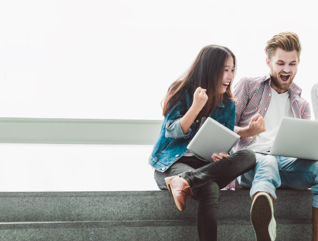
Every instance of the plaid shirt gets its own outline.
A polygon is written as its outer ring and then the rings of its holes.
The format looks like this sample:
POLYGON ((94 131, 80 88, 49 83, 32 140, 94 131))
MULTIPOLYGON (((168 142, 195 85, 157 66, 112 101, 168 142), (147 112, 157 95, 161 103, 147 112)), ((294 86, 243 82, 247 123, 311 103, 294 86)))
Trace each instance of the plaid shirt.
POLYGON ((316 83, 312 88, 311 93, 311 97, 312 103, 315 119, 316 120, 318 120, 318 83, 316 83))
MULTIPOLYGON (((272 90, 271 89, 271 81, 269 73, 268 75, 262 77, 252 78, 242 78, 235 86, 234 92, 234 96, 237 101, 236 110, 236 115, 234 131, 237 132, 240 127, 244 127, 248 126, 252 117, 258 113, 264 118, 270 103, 272 90)), ((311 119, 310 108, 309 103, 305 99, 301 98, 301 89, 293 82, 288 90, 289 96, 291 103, 291 107, 294 118, 307 119, 311 119)), ((255 136, 241 139, 237 142, 233 148, 234 152, 246 148, 251 143, 255 136)))

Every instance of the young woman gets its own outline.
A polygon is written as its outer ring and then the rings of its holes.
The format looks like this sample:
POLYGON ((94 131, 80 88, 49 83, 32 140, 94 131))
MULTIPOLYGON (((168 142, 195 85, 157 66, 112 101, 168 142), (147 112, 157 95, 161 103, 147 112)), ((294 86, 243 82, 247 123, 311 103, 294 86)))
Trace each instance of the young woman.
POLYGON ((164 119, 159 136, 148 162, 156 169, 154 177, 158 187, 163 190, 168 188, 171 192, 178 208, 181 212, 186 206, 186 197, 189 195, 198 200, 197 221, 198 232, 200 240, 217 240, 217 216, 219 196, 219 190, 225 186, 238 176, 252 169, 255 164, 255 153, 249 150, 243 150, 230 155, 226 153, 217 153, 212 156, 213 162, 207 161, 191 152, 186 147, 207 117, 211 117, 233 131, 235 118, 235 104, 231 90, 231 84, 235 74, 236 59, 233 53, 226 47, 215 45, 210 45, 203 48, 198 55, 186 75, 176 81, 170 86, 163 102, 163 111, 164 119))

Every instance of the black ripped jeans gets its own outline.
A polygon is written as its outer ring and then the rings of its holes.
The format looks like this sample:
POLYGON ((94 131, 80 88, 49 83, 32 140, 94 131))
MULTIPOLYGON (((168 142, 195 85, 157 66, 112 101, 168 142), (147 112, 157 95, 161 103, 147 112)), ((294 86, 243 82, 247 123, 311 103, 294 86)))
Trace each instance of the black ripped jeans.
POLYGON ((197 226, 199 237, 201 241, 213 240, 217 240, 217 224, 219 195, 219 191, 237 177, 254 168, 256 161, 255 154, 253 151, 245 149, 237 152, 225 159, 223 159, 217 162, 207 163, 193 156, 189 157, 185 156, 182 157, 168 169, 162 173, 156 170, 154 176, 158 186, 162 191, 167 189, 164 178, 170 176, 179 175, 188 181, 194 195, 194 199, 198 201, 197 210, 197 226))

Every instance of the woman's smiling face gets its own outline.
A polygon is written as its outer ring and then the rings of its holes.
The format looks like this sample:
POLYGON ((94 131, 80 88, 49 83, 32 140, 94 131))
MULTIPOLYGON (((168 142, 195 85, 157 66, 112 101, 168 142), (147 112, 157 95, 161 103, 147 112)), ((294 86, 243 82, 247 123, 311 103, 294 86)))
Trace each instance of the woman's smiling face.
POLYGON ((222 81, 222 89, 221 93, 225 93, 228 87, 229 88, 230 88, 230 84, 234 77, 235 73, 235 68, 234 61, 232 56, 229 56, 226 61, 225 63, 223 76, 222 81))

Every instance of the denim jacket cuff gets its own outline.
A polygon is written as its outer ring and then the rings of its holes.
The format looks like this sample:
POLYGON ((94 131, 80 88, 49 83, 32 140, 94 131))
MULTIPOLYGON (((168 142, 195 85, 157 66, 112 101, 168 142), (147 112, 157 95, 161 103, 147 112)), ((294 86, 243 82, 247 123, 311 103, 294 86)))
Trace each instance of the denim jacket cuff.
POLYGON ((166 131, 165 136, 168 138, 178 139, 179 138, 187 138, 191 135, 192 131, 191 126, 185 135, 183 132, 180 123, 180 119, 168 121, 165 127, 166 131))

